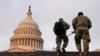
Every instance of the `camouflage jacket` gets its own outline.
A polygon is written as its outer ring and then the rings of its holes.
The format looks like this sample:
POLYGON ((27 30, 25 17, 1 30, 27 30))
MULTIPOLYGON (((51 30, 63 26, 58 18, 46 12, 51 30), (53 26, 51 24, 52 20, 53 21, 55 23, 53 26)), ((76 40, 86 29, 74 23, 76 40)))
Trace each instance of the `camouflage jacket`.
POLYGON ((75 17, 72 21, 72 25, 75 31, 77 29, 80 30, 87 30, 91 28, 92 26, 92 24, 90 20, 87 16, 79 16, 75 17))

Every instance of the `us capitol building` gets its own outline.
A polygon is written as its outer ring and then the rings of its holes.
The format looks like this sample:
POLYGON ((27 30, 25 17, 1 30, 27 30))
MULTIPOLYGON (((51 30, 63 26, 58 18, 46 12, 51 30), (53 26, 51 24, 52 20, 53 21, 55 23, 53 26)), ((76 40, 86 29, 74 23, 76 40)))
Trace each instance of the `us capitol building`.
POLYGON ((41 37, 41 31, 40 31, 38 26, 36 22, 32 19, 32 15, 31 8, 29 5, 29 10, 28 10, 26 18, 20 22, 16 29, 15 29, 13 33, 15 34, 10 38, 10 46, 9 50, 4 51, 6 52, 34 52, 36 50, 43 50, 43 43, 44 41, 41 37))

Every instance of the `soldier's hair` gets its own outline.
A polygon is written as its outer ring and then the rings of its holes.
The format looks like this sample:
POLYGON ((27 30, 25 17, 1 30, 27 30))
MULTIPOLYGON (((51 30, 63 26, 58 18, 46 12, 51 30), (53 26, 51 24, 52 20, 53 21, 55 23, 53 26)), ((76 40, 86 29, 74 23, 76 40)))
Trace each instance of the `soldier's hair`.
POLYGON ((83 12, 79 12, 78 15, 78 16, 83 15, 83 12))

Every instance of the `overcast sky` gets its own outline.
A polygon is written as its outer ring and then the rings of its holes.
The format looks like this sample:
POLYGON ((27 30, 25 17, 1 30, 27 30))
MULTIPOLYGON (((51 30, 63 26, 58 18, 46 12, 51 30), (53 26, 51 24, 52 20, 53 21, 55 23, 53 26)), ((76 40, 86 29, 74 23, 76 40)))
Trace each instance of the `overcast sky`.
MULTIPOLYGON (((73 31, 71 23, 72 23, 72 19, 78 15, 76 14, 80 11, 84 12, 84 15, 88 16, 91 19, 93 27, 89 30, 90 32, 91 41, 90 46, 90 51, 92 51, 96 49, 96 48, 100 48, 100 36, 99 38, 100 32, 100 19, 99 21, 100 17, 100 0, 0 0, 0 52, 1 50, 5 50, 9 49, 10 45, 10 39, 13 35, 13 32, 21 21, 26 18, 26 14, 28 10, 29 5, 31 5, 32 17, 34 21, 38 24, 39 28, 40 29, 42 33, 42 37, 44 40, 44 50, 52 50, 53 47, 56 47, 55 40, 56 37, 52 30, 55 22, 59 20, 58 19, 62 17, 65 21, 69 23, 71 27, 70 28, 67 33, 68 34, 70 34, 72 30, 73 31)), ((74 34, 67 38, 69 38, 69 43, 67 48, 66 49, 66 50, 71 51, 77 51, 74 40, 74 34)))

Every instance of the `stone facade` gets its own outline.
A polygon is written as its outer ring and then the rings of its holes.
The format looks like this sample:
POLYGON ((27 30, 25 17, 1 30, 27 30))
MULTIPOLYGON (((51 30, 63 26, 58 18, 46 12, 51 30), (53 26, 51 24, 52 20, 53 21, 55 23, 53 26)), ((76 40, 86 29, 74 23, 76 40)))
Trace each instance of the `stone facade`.
POLYGON ((32 18, 31 15, 32 15, 31 8, 29 5, 29 10, 28 10, 26 18, 20 22, 18 26, 14 31, 14 35, 11 37, 10 42, 10 49, 6 51, 9 52, 34 52, 36 50, 42 50, 43 48, 43 43, 44 41, 41 37, 41 33, 37 24, 32 18))
POLYGON ((100 48, 98 48, 93 51, 97 52, 100 52, 100 48))

